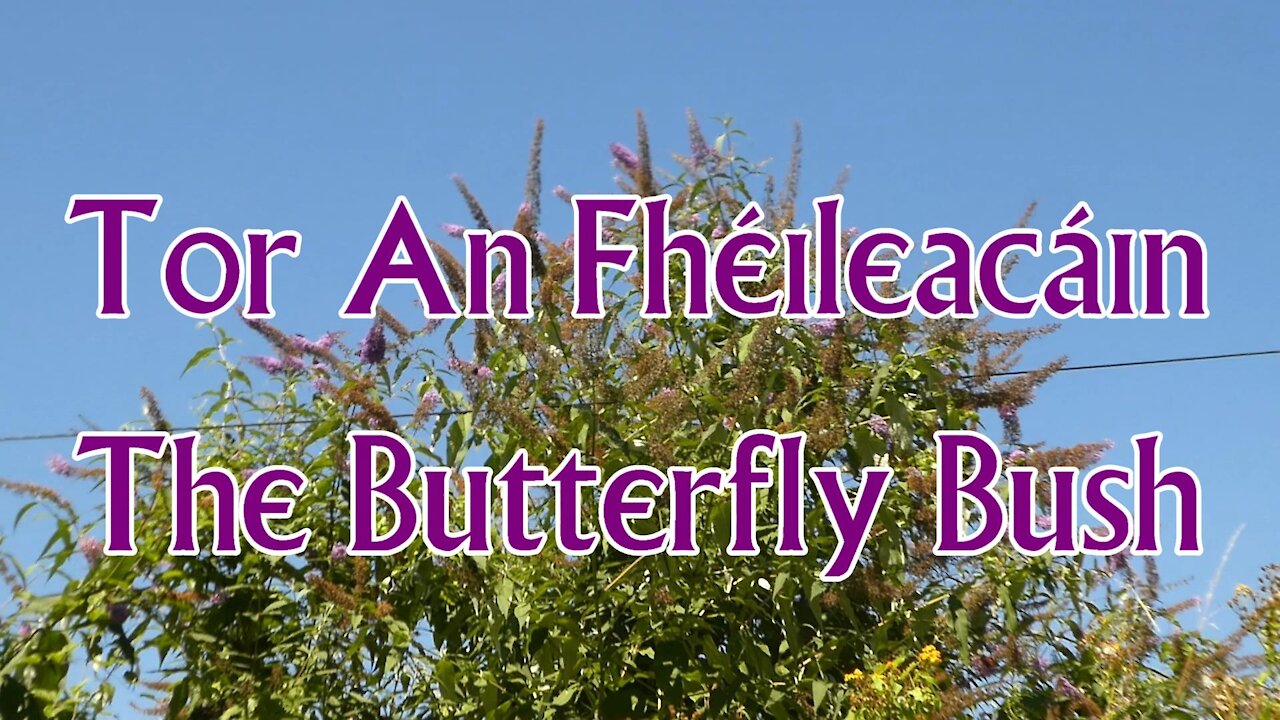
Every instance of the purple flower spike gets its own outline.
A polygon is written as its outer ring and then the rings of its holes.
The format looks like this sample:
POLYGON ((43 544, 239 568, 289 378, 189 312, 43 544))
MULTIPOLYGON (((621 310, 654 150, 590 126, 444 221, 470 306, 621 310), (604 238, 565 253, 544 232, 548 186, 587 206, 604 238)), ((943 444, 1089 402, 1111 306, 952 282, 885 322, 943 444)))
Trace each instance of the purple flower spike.
POLYGON ((450 237, 462 239, 466 229, 460 225, 449 223, 443 223, 440 228, 450 237))
POLYGON ((1084 693, 1064 676, 1058 676, 1055 680, 1055 689, 1064 696, 1072 700, 1081 700, 1085 697, 1084 693))
POLYGON ((813 322, 809 327, 814 336, 821 338, 829 338, 834 335, 836 327, 836 320, 832 319, 824 319, 813 322))
POLYGON ((715 151, 709 147, 702 137, 698 134, 691 142, 691 149, 692 159, 695 164, 701 165, 716 157, 715 151))
POLYGON ((325 333, 316 340, 312 341, 302 335, 295 335, 293 341, 293 345, 299 352, 320 352, 329 350, 336 341, 336 336, 332 333, 325 333))
POLYGON ((96 538, 86 536, 81 538, 77 543, 77 547, 80 552, 92 566, 95 564, 104 556, 104 542, 96 538))
POLYGON ((990 655, 978 655, 973 658, 971 664, 973 671, 981 677, 985 677, 990 675, 998 669, 998 664, 990 655))
POLYGON ((424 411, 429 413, 434 411, 442 401, 442 395, 437 391, 433 389, 427 391, 423 396, 421 400, 421 406, 424 411))
POLYGON ((873 415, 868 422, 868 426, 871 431, 877 435, 887 438, 890 431, 890 426, 886 418, 879 415, 873 415))
POLYGON ((271 375, 280 375, 304 370, 306 366, 298 357, 288 357, 284 358, 265 356, 248 356, 246 360, 271 375))
POLYGON ((130 609, 128 605, 124 603, 113 603, 108 608, 108 620, 111 625, 120 626, 130 617, 130 609))
POLYGON ((361 343, 358 352, 361 361, 367 364, 374 365, 380 363, 385 357, 387 346, 386 338, 380 322, 375 322, 361 343))
POLYGON ((57 475, 70 477, 76 474, 76 470, 74 465, 64 457, 60 455, 54 455, 49 458, 48 462, 48 466, 51 471, 57 475))
POLYGON ((620 143, 615 142, 610 145, 610 150, 615 160, 619 166, 626 170, 631 171, 638 169, 640 163, 639 159, 633 151, 620 143))
POLYGON ((1106 557, 1105 567, 1109 573, 1115 573, 1128 566, 1128 559, 1126 555, 1122 553, 1117 553, 1106 557))
POLYGON ((348 550, 346 545, 342 543, 336 543, 331 547, 330 558, 333 561, 339 561, 348 557, 348 550))

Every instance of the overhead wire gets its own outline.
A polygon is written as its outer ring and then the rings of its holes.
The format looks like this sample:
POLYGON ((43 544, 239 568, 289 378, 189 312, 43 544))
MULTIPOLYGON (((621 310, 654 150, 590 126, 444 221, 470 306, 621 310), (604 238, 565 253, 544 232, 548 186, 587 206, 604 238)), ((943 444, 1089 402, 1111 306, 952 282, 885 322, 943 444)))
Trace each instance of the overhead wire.
MULTIPOLYGON (((1280 356, 1280 349, 1263 350, 1114 362, 1063 366, 1054 372, 1058 373, 1092 371, 1253 358, 1271 356, 1280 356)), ((243 429, 262 427, 281 427, 312 422, 312 419, 291 418, 287 419, 253 421, 219 424, 209 424, 172 428, 177 432, 243 429)), ((80 433, 67 431, 0 435, 0 443, 11 443, 76 438, 80 433)), ((401 413, 392 415, 392 419, 404 419, 413 417, 455 415, 471 413, 473 409, 464 408, 441 410, 423 413, 401 413)), ((567 403, 557 407, 591 407, 602 405, 617 404, 612 401, 594 401, 567 403)), ((1023 375, 1036 371, 1032 370, 1011 370, 987 374, 991 378, 1023 375)))

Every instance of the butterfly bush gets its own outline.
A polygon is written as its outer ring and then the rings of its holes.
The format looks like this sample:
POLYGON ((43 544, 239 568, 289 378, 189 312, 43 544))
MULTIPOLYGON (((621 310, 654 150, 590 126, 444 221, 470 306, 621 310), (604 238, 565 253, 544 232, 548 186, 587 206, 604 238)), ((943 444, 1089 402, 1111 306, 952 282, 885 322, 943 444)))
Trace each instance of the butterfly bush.
MULTIPOLYGON (((199 514, 199 556, 169 556, 168 458, 138 460, 136 556, 105 555, 100 519, 39 485, 5 480, 4 488, 48 510, 22 515, 22 533, 52 529, 47 548, 37 558, 0 558, 11 595, 0 651, 0 718, 99 717, 126 691, 143 711, 170 718, 758 718, 1276 717, 1280 672, 1280 571, 1270 569, 1258 588, 1241 587, 1230 601, 1239 619, 1234 634, 1205 634, 1182 619, 1191 605, 1170 601, 1150 559, 1026 557, 1001 546, 974 558, 934 556, 933 436, 937 430, 1003 428, 1008 460, 1040 469, 1097 462, 1108 447, 1103 442, 1059 448, 1025 440, 1019 412, 1064 361, 1010 377, 1011 358, 1047 329, 993 330, 983 320, 839 319, 640 318, 637 275, 608 277, 609 305, 624 309, 599 320, 571 316, 572 240, 542 225, 541 126, 537 125, 521 206, 507 227, 535 239, 535 312, 527 319, 410 322, 382 310, 355 348, 333 332, 313 341, 256 319, 239 328, 209 324, 210 343, 191 360, 219 380, 196 401, 201 425, 228 427, 203 434, 200 461, 243 474, 275 462, 300 468, 311 483, 277 533, 313 530, 308 550, 292 558, 211 554, 213 513, 199 514), (815 571, 835 550, 820 501, 805 497, 807 556, 729 556, 724 550, 730 527, 729 499, 706 494, 697 506, 698 555, 631 557, 606 549, 571 559, 550 548, 535 556, 436 557, 417 544, 396 555, 360 558, 347 551, 346 433, 359 427, 399 433, 411 442, 420 464, 501 468, 522 447, 536 460, 558 459, 575 447, 607 474, 628 465, 726 467, 734 437, 749 427, 808 434, 806 463, 840 467, 853 479, 863 467, 886 464, 896 471, 857 571, 844 582, 823 583, 815 571), (238 355, 233 335, 246 334, 274 349, 272 355, 238 355)), ((691 113, 689 149, 674 154, 671 175, 656 169, 643 116, 633 142, 600 149, 625 192, 672 195, 673 222, 718 238, 748 200, 759 201, 774 232, 800 224, 800 136, 785 174, 776 179, 738 153, 743 134, 725 119, 711 140, 691 113)), ((85 498, 100 498, 99 469, 50 462, 59 478, 83 478, 85 498)), ((477 228, 503 229, 459 176, 453 177, 477 228)), ((759 544, 777 543, 776 498, 761 494, 759 544)), ((465 298, 458 259, 431 239, 453 292, 465 298)), ((531 527, 549 531, 555 496, 538 494, 529 515, 531 527)), ((640 242, 636 225, 616 222, 606 229, 613 242, 640 242)), ((144 429, 169 427, 148 392, 144 429)), ((667 510, 660 503, 656 518, 635 521, 635 532, 652 532, 667 510)), ((754 294, 779 282, 781 268, 772 265, 754 294)), ((450 506, 455 528, 465 508, 456 500, 450 506)))

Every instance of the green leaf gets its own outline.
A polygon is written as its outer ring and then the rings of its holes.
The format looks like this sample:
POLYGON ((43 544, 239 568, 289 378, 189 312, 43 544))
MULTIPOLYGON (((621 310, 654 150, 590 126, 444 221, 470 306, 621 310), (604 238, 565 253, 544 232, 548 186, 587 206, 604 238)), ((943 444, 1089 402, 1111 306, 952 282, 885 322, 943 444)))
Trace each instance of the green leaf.
POLYGON ((960 660, 962 664, 968 664, 970 651, 969 640, 970 618, 968 610, 962 607, 956 610, 954 627, 957 637, 961 645, 961 656, 960 660))
POLYGON ((217 346, 210 346, 197 351, 189 360, 180 374, 180 377, 185 376, 185 374, 199 364, 210 355, 217 350, 217 346))
POLYGON ((825 700, 829 687, 829 683, 820 679, 815 679, 812 684, 812 692, 814 707, 820 708, 825 700))
POLYGON ((177 718, 186 706, 189 695, 189 680, 185 678, 174 686, 169 699, 166 717, 171 720, 177 718))
POLYGON ((502 615, 506 616, 510 608, 514 589, 514 585, 509 578, 504 578, 499 585, 497 593, 497 601, 499 609, 502 615))
POLYGON ((736 357, 739 363, 745 362, 752 343, 756 334, 759 329, 760 325, 752 325, 750 330, 741 337, 737 346, 736 357))
POLYGON ((436 664, 434 670, 434 677, 438 684, 442 694, 449 700, 457 700, 458 696, 454 663, 442 658, 436 664))
POLYGON ((14 528, 17 528, 25 514, 32 509, 40 505, 38 501, 32 501, 23 505, 16 514, 14 522, 14 528))

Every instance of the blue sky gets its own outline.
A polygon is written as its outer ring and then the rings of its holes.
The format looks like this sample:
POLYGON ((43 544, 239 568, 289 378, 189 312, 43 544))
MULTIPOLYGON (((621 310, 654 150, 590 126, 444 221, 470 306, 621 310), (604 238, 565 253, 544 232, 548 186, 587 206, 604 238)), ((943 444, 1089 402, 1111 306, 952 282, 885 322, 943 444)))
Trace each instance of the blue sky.
MULTIPOLYGON (((750 134, 742 153, 785 161, 793 121, 803 122, 807 152, 802 196, 823 195, 844 164, 853 166, 844 209, 846 224, 908 231, 954 225, 978 240, 1010 225, 1033 199, 1041 204, 1033 224, 1049 231, 1083 198, 1094 207, 1093 231, 1114 227, 1187 228, 1205 237, 1210 253, 1210 320, 1074 320, 1027 352, 1027 365, 1066 353, 1078 364, 1280 347, 1271 289, 1280 258, 1269 215, 1278 193, 1277 85, 1280 69, 1280 9, 1269 3, 913 4, 891 11, 835 6, 726 3, 558 4, 531 13, 527 5, 392 3, 362 6, 237 4, 178 10, 161 4, 4 7, 0 12, 0 199, 4 256, 0 269, 0 336, 3 340, 0 435, 69 430, 84 417, 107 428, 139 417, 138 387, 148 384, 177 419, 185 416, 202 378, 178 373, 207 337, 167 304, 158 284, 159 264, 167 243, 187 228, 209 224, 237 238, 245 228, 297 229, 303 236, 301 258, 279 262, 275 276, 278 322, 289 331, 364 330, 364 323, 339 321, 337 311, 396 195, 408 195, 425 227, 469 220, 449 178, 461 172, 497 219, 515 215, 534 119, 548 121, 544 178, 578 193, 611 191, 608 143, 633 139, 633 111, 645 110, 658 151, 684 149, 684 109, 732 117, 750 134), (166 199, 156 222, 130 225, 130 319, 110 322, 95 318, 97 258, 92 224, 62 222, 71 193, 161 193, 166 199)), ((1051 382, 1024 416, 1025 435, 1059 445, 1104 438, 1118 442, 1108 460, 1125 465, 1128 436, 1157 429, 1165 433, 1164 461, 1197 470, 1204 484, 1206 556, 1165 562, 1169 579, 1195 575, 1186 593, 1202 594, 1235 528, 1246 526, 1224 573, 1225 592, 1280 557, 1274 502, 1278 358, 1066 375, 1051 382)), ((46 458, 71 452, 71 440, 0 444, 0 476, 47 481, 46 458)), ((568 208, 548 201, 551 226, 568 227, 568 208)))

